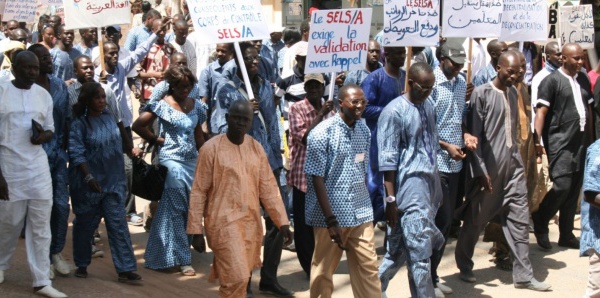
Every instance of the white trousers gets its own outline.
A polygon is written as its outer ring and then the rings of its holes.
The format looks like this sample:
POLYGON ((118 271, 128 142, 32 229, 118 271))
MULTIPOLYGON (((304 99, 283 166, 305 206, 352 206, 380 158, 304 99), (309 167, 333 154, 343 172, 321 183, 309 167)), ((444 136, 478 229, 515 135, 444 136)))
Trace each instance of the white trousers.
POLYGON ((33 281, 33 287, 38 287, 52 284, 49 278, 50 260, 49 252, 51 240, 50 219, 53 200, 47 200, 31 199, 33 200, 9 201, 0 201, 0 270, 5 270, 9 268, 9 264, 17 246, 20 233, 26 220, 25 238, 27 257, 33 281))
POLYGON ((593 254, 589 258, 589 264, 590 262, 589 271, 588 283, 584 297, 587 298, 600 298, 600 256, 597 252, 593 251, 593 254))

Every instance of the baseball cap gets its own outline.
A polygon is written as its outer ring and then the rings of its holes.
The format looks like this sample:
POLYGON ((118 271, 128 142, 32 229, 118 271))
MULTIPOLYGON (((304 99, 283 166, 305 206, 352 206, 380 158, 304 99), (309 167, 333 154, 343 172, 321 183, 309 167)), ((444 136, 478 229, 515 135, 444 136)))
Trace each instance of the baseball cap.
POLYGON ((441 56, 446 57, 450 59, 454 62, 458 64, 465 64, 467 60, 466 59, 466 53, 464 48, 461 43, 454 40, 448 40, 442 45, 441 50, 441 56))
POLYGON ((318 73, 311 73, 309 74, 305 74, 304 79, 304 81, 305 83, 311 80, 315 80, 323 84, 325 84, 324 78, 322 74, 318 73))
POLYGON ((307 56, 308 44, 308 42, 302 41, 301 41, 296 44, 296 50, 295 54, 301 56, 307 56))
POLYGON ((281 26, 282 25, 271 24, 268 26, 269 32, 269 33, 282 32, 285 30, 285 27, 281 26))
POLYGON ((118 25, 110 25, 112 26, 107 26, 106 29, 107 30, 110 28, 112 28, 117 31, 119 32, 121 31, 121 27, 118 25))

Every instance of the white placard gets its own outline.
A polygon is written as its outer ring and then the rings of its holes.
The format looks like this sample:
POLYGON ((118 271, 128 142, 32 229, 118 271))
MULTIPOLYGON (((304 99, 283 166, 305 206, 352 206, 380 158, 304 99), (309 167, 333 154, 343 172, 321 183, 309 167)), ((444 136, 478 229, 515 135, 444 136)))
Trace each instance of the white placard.
POLYGON ((576 6, 560 6, 559 9, 559 32, 560 44, 564 45, 567 43, 577 43, 584 49, 590 49, 594 48, 594 22, 593 18, 592 5, 580 5, 576 6))
POLYGON ((502 16, 502 22, 500 40, 505 41, 521 41, 525 42, 530 41, 546 41, 548 36, 548 9, 547 0, 504 0, 504 10, 502 16))
POLYGON ((500 36, 501 23, 502 19, 503 4, 503 0, 456 0, 450 1, 446 0, 443 4, 443 12, 442 37, 468 37, 472 38, 483 37, 496 37, 500 36))
POLYGON ((384 7, 384 20, 382 46, 434 46, 438 44, 439 40, 439 16, 440 6, 439 0, 427 0, 423 1, 403 0, 390 0, 385 2, 384 7))
POLYGON ((37 7, 37 0, 11 0, 5 2, 5 5, 2 16, 2 21, 16 20, 22 22, 33 23, 35 20, 35 14, 37 7))
POLYGON ((266 22, 265 15, 262 10, 262 6, 259 0, 224 0, 220 1, 210 0, 187 0, 194 28, 203 38, 197 41, 200 43, 210 44, 221 43, 227 43, 239 41, 260 40, 265 39, 270 37, 268 26, 266 22))
POLYGON ((555 0, 547 0, 549 8, 548 11, 549 28, 548 31, 548 41, 555 40, 557 40, 558 36, 558 12, 559 2, 555 0))
POLYGON ((364 8, 362 9, 353 9, 319 10, 312 13, 311 20, 310 31, 305 69, 305 73, 323 73, 349 71, 353 70, 364 69, 367 56, 372 12, 372 8, 364 8))
POLYGON ((130 10, 130 5, 129 0, 64 0, 65 28, 68 29, 77 29, 95 27, 102 27, 112 25, 127 24, 131 23, 130 10))

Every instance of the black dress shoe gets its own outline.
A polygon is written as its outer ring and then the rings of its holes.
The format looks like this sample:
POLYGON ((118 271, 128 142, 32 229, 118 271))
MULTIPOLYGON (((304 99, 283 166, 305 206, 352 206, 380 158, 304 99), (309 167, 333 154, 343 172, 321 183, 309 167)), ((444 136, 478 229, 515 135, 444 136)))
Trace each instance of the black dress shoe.
POLYGON ((284 288, 280 285, 277 283, 269 285, 259 284, 259 291, 274 295, 278 297, 293 297, 294 293, 294 292, 291 291, 284 288))
POLYGON ((552 244, 551 246, 548 236, 548 234, 540 234, 536 233, 533 235, 535 235, 537 242, 538 245, 542 248, 546 250, 550 250, 552 248, 552 244))
POLYGON ((566 241, 560 240, 558 242, 558 246, 563 247, 575 249, 579 249, 580 247, 580 243, 578 239, 576 238, 571 238, 571 239, 566 241))

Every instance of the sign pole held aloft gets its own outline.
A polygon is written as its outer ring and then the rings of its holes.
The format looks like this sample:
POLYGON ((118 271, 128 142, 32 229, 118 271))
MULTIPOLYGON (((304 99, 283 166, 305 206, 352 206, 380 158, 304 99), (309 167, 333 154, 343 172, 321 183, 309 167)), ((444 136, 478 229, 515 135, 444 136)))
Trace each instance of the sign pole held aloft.
POLYGON ((472 54, 473 42, 473 38, 469 38, 468 49, 468 54, 467 77, 467 84, 471 83, 472 79, 472 54))
POLYGON ((407 47, 407 53, 406 57, 407 57, 406 65, 406 69, 405 82, 404 89, 405 93, 408 93, 410 90, 408 83, 408 73, 411 66, 413 53, 413 48, 411 47, 407 47))
POLYGON ((104 56, 103 41, 103 37, 101 33, 101 27, 99 27, 97 28, 98 44, 99 54, 101 66, 101 70, 104 71, 106 68, 104 56))
POLYGON ((333 99, 335 84, 336 76, 336 72, 331 72, 330 76, 331 75, 329 88, 328 101, 332 101, 333 99))
POLYGON ((252 89, 247 71, 241 51, 239 44, 240 43, 236 41, 235 43, 234 41, 234 46, 237 58, 239 63, 240 71, 241 71, 248 96, 248 100, 253 99, 255 98, 252 89))

